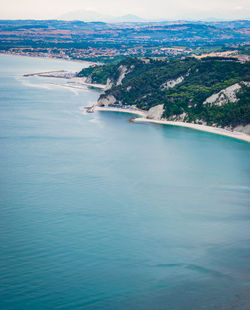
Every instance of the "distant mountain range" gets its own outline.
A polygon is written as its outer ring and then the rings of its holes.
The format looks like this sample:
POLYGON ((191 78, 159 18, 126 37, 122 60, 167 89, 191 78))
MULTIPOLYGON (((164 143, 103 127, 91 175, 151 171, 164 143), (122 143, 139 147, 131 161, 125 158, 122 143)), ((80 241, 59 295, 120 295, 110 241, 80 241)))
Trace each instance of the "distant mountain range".
MULTIPOLYGON (((87 22, 95 22, 118 23, 128 23, 151 22, 162 22, 167 21, 171 22, 178 20, 186 20, 194 22, 203 21, 208 22, 227 21, 231 21, 230 18, 226 18, 227 13, 223 18, 209 17, 202 16, 202 15, 191 18, 186 17, 174 19, 164 18, 142 18, 137 16, 133 14, 128 14, 120 16, 115 16, 104 14, 91 10, 74 10, 76 11, 71 11, 63 14, 57 17, 57 19, 62 20, 69 21, 73 21, 77 20, 87 22)), ((249 18, 243 18, 243 20, 249 20, 249 18)), ((237 16, 235 16, 234 20, 237 20, 237 16)))
POLYGON ((92 22, 96 21, 112 23, 127 22, 141 22, 145 21, 145 20, 137 16, 132 14, 128 14, 121 16, 114 16, 102 14, 94 11, 88 10, 75 10, 77 11, 72 11, 59 16, 58 19, 63 20, 79 20, 87 22, 92 22))

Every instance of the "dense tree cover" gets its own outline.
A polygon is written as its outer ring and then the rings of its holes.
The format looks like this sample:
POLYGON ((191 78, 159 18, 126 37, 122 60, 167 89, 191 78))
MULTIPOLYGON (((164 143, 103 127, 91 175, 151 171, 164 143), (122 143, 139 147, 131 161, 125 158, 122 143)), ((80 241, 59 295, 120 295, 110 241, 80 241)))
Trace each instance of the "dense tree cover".
POLYGON ((146 110, 153 106, 163 102, 165 91, 163 92, 164 84, 167 80, 179 78, 179 76, 187 74, 196 64, 197 60, 191 58, 187 60, 175 60, 168 62, 156 61, 152 60, 148 63, 138 60, 134 60, 136 63, 134 69, 129 73, 128 73, 123 81, 122 85, 116 86, 106 93, 111 93, 124 104, 128 104, 131 105, 136 104, 138 107, 146 110))
POLYGON ((92 83, 101 84, 106 84, 108 78, 112 80, 117 80, 119 76, 119 72, 118 68, 122 65, 127 66, 135 65, 139 65, 141 63, 139 60, 132 58, 127 58, 119 62, 116 62, 100 66, 94 66, 82 69, 78 74, 77 76, 80 77, 87 77, 91 78, 92 83))
MULTIPOLYGON (((231 85, 245 81, 250 81, 250 63, 241 63, 233 59, 217 58, 207 58, 200 60, 189 57, 189 58, 166 61, 142 60, 129 58, 117 64, 105 66, 97 68, 90 68, 89 72, 95 82, 100 82, 104 83, 109 78, 115 83, 120 75, 119 68, 122 64, 127 66, 128 72, 121 85, 115 85, 101 96, 112 94, 117 100, 117 103, 125 105, 135 105, 139 108, 146 110, 158 104, 164 104, 164 113, 163 117, 169 118, 178 114, 186 113, 185 121, 199 122, 204 121, 210 124, 214 124, 222 126, 235 126, 250 123, 249 117, 250 109, 249 87, 244 86, 238 95, 239 101, 236 103, 228 103, 222 106, 218 106, 204 105, 203 102, 210 96, 231 85), (166 81, 175 80, 181 77, 184 79, 172 88, 166 87, 166 81)), ((88 69, 84 69, 84 74, 86 74, 88 69)))
POLYGON ((186 77, 182 83, 173 88, 166 91, 164 96, 165 110, 165 116, 168 117, 174 114, 179 114, 185 112, 190 115, 194 115, 191 120, 199 118, 209 121, 201 113, 204 109, 203 102, 210 96, 229 86, 242 81, 248 81, 250 77, 250 68, 249 64, 243 64, 236 62, 221 61, 210 59, 211 60, 206 59, 205 61, 199 61, 193 71, 186 77), (174 113, 173 108, 175 109, 175 113, 174 113))
POLYGON ((91 79, 92 83, 101 84, 106 84, 108 77, 113 73, 111 72, 116 72, 116 66, 113 64, 107 64, 109 65, 92 67, 85 68, 80 71, 77 76, 80 77, 88 77, 91 79))
POLYGON ((238 125, 243 125, 250 124, 250 87, 243 87, 243 91, 238 94, 239 101, 235 103, 229 103, 223 106, 219 106, 205 107, 200 116, 200 118, 206 120, 209 125, 215 124, 223 127, 228 126, 235 127, 238 125))

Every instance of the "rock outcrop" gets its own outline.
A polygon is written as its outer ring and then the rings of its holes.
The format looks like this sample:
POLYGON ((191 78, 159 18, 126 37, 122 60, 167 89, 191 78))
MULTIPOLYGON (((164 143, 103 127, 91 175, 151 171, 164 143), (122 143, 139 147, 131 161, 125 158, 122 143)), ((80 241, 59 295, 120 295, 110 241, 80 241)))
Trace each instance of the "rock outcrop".
POLYGON ((149 109, 147 113, 147 118, 150 119, 160 120, 162 117, 162 115, 164 111, 164 105, 162 104, 155 106, 149 109))
MULTIPOLYGON (((219 92, 212 95, 206 99, 203 103, 204 104, 208 104, 220 106, 227 104, 229 102, 235 103, 236 102, 240 99, 237 98, 237 93, 242 89, 242 85, 240 83, 236 83, 224 89, 219 92)), ((242 82, 242 84, 246 86, 250 86, 250 83, 248 82, 242 82)))
POLYGON ((250 135, 250 124, 246 124, 248 125, 240 125, 234 128, 233 130, 235 131, 244 133, 250 135))
POLYGON ((117 86, 122 84, 122 82, 126 75, 133 70, 134 66, 131 66, 129 69, 128 67, 124 65, 120 65, 118 68, 119 74, 119 76, 117 80, 116 81, 111 79, 112 78, 108 78, 106 84, 105 91, 110 89, 115 85, 117 86))
POLYGON ((122 65, 120 65, 118 69, 118 70, 120 73, 120 74, 116 83, 116 85, 121 85, 122 83, 122 81, 125 77, 128 71, 128 68, 126 66, 122 65))
POLYGON ((109 78, 108 77, 104 91, 111 89, 114 84, 113 83, 111 79, 109 78))
POLYGON ((167 118, 169 119, 166 120, 173 121, 177 121, 184 122, 187 115, 187 113, 183 112, 182 114, 174 115, 173 115, 167 118))
POLYGON ((184 78, 185 77, 181 76, 176 79, 169 80, 165 82, 165 83, 161 85, 161 89, 163 90, 165 89, 172 88, 181 83, 184 79, 184 78))
POLYGON ((103 106, 104 107, 115 104, 116 100, 116 98, 112 95, 107 95, 109 96, 102 97, 98 100, 97 105, 97 106, 101 106, 99 107, 103 106))
MULTIPOLYGON (((84 81, 86 83, 92 84, 93 81, 92 80, 91 74, 90 76, 86 77, 84 81)), ((83 77, 83 79, 84 79, 84 78, 83 77)))

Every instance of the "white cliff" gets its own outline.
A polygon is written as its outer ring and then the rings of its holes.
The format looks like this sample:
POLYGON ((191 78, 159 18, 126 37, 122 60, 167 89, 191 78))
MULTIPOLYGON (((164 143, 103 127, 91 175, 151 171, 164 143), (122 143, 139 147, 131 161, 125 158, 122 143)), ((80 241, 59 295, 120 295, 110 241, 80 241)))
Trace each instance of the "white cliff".
POLYGON ((174 115, 171 116, 167 118, 167 120, 172 121, 177 121, 181 122, 185 121, 185 117, 187 116, 187 113, 183 112, 182 114, 174 115))
POLYGON ((181 76, 176 79, 169 80, 165 82, 165 83, 161 85, 161 89, 167 89, 172 88, 181 83, 184 79, 184 78, 185 77, 181 76))
POLYGON ((128 69, 126 66, 122 65, 120 65, 118 69, 118 70, 120 73, 119 77, 116 83, 116 85, 121 85, 123 80, 125 77, 127 73, 128 69))
POLYGON ((118 77, 117 81, 115 81, 109 78, 107 80, 105 89, 104 89, 105 91, 110 89, 115 85, 121 85, 123 80, 127 74, 133 70, 134 66, 131 66, 129 70, 126 65, 120 65, 118 69, 119 73, 119 77, 118 77))
MULTIPOLYGON (((220 106, 227 104, 229 102, 235 103, 236 102, 240 99, 237 98, 237 93, 242 89, 242 85, 238 83, 236 83, 212 95, 206 99, 203 103, 204 104, 208 104, 220 106)), ((248 82, 244 82, 241 84, 244 84, 246 86, 250 86, 250 83, 248 82)))
POLYGON ((101 106, 100 107, 102 106, 107 107, 107 106, 115 104, 116 100, 116 99, 113 95, 109 95, 104 97, 103 97, 98 100, 97 106, 101 106))
POLYGON ((164 105, 162 104, 155 106, 149 109, 147 113, 147 118, 149 119, 160 120, 162 117, 162 115, 164 111, 164 105))
POLYGON ((250 135, 250 124, 246 124, 248 125, 242 125, 236 126, 233 130, 237 132, 240 132, 250 135))
POLYGON ((109 78, 108 77, 105 88, 104 87, 104 91, 108 90, 112 88, 113 84, 112 80, 109 78))

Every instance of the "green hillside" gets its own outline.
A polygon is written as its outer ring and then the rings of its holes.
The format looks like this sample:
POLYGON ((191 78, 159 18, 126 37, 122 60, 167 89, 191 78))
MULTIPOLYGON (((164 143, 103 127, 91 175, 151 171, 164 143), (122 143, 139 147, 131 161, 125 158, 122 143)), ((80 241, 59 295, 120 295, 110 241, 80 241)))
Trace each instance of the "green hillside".
POLYGON ((124 105, 136 105, 139 109, 148 110, 152 107, 160 104, 164 104, 164 112, 162 117, 170 119, 171 117, 177 119, 179 115, 185 115, 183 121, 192 122, 205 122, 210 125, 229 126, 235 127, 240 124, 250 124, 250 89, 246 86, 250 79, 250 63, 241 63, 233 59, 219 58, 206 58, 199 60, 190 57, 188 58, 169 61, 142 60, 130 58, 124 60, 116 64, 112 64, 104 66, 84 69, 80 72, 79 76, 90 76, 93 83, 100 83, 105 84, 108 78, 113 82, 113 86, 100 97, 104 98, 110 95, 114 96, 117 104, 124 105), (230 95, 228 100, 222 104, 204 104, 205 100, 212 95, 217 93, 237 83, 241 89, 234 94, 238 99, 230 101, 230 95), (121 72, 121 68, 125 68, 126 74, 122 81, 121 85, 116 85, 121 72), (173 81, 177 81, 176 85, 169 87, 167 83, 173 81))

